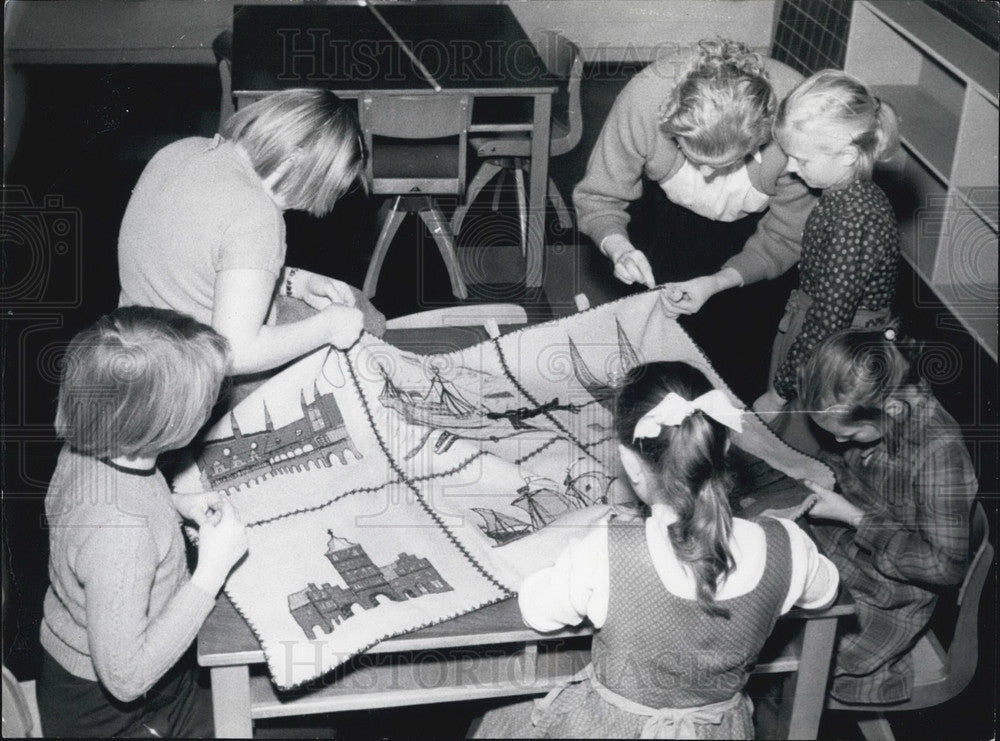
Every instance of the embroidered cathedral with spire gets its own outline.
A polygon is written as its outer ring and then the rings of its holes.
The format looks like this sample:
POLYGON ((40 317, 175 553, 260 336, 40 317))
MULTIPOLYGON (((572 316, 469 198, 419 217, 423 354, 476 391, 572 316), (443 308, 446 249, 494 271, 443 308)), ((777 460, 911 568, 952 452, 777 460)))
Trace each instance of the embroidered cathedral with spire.
POLYGON ((353 443, 332 393, 319 394, 318 386, 314 385, 313 401, 306 403, 304 389, 300 393, 301 417, 279 428, 275 427, 265 401, 264 407, 265 429, 252 432, 243 432, 232 412, 230 416, 233 436, 208 442, 199 454, 197 462, 204 487, 218 490, 232 488, 279 473, 304 470, 312 464, 330 467, 335 456, 341 465, 348 465, 348 450, 356 461, 363 457, 353 443))

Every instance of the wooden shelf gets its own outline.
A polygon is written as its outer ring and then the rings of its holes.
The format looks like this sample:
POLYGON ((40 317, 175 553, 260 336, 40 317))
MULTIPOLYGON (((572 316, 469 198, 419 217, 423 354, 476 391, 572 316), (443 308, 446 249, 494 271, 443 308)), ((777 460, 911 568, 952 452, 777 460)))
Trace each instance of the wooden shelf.
POLYGON ((968 285, 951 285, 947 284, 931 285, 932 289, 942 302, 952 313, 964 329, 969 332, 996 363, 998 359, 998 316, 996 300, 997 292, 1000 287, 997 283, 976 286, 974 294, 968 285))
POLYGON ((997 52, 946 18, 929 6, 919 2, 896 0, 880 0, 866 3, 869 8, 889 25, 917 45, 922 51, 980 87, 996 101, 1000 90, 1000 72, 997 65, 997 52))
POLYGON ((875 94, 891 103, 899 115, 901 137, 913 155, 929 166, 940 179, 947 180, 951 171, 959 125, 959 112, 945 107, 934 97, 916 85, 872 85, 875 94))
POLYGON ((955 186, 954 190, 957 195, 995 231, 998 231, 998 221, 1000 221, 1000 201, 997 189, 980 186, 955 186))
POLYGON ((997 283, 987 284, 980 284, 970 289, 970 285, 935 284, 931 278, 911 256, 904 253, 904 258, 918 277, 957 321, 986 351, 994 361, 998 361, 998 314, 996 296, 1000 287, 997 283))
POLYGON ((997 357, 998 187, 998 86, 1000 55, 925 4, 898 0, 855 0, 845 69, 867 81, 878 95, 891 103, 899 114, 901 139, 907 154, 901 170, 879 176, 899 216, 902 254, 935 297, 955 318, 947 321, 966 330, 995 361, 997 357))

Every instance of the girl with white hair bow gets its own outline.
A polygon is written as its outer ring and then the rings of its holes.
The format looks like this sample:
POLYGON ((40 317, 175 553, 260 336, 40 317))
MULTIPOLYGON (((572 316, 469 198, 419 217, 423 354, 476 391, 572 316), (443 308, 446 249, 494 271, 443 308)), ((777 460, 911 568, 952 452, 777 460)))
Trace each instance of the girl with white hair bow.
POLYGON ((733 483, 728 458, 731 432, 741 432, 741 411, 698 370, 683 362, 659 362, 642 365, 629 372, 616 397, 615 422, 622 465, 638 498, 646 505, 648 516, 634 519, 613 518, 594 527, 583 539, 572 542, 552 566, 526 578, 518 599, 525 623, 542 632, 590 621, 596 629, 590 666, 541 700, 518 703, 488 712, 474 734, 481 737, 753 738, 752 705, 743 691, 750 668, 779 616, 795 605, 814 609, 832 603, 838 588, 838 572, 793 521, 764 518, 758 523, 732 517, 728 499, 733 483))

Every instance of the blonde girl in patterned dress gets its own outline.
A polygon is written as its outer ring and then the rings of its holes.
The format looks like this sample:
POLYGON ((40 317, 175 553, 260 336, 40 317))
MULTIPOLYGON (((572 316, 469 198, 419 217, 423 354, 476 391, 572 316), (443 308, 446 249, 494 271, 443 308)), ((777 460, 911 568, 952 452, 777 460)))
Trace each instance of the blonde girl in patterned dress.
POLYGON ((752 738, 752 704, 743 691, 750 670, 779 616, 796 604, 810 608, 825 606, 837 596, 838 571, 792 521, 764 518, 758 523, 732 517, 728 502, 732 479, 728 458, 729 430, 741 428, 741 412, 695 368, 681 362, 656 362, 631 370, 617 396, 615 425, 623 467, 646 510, 645 517, 607 520, 567 547, 552 566, 526 578, 518 599, 524 622, 543 633, 588 620, 595 628, 591 664, 579 675, 540 700, 516 703, 488 712, 473 734, 480 737, 713 738, 752 738))
MULTIPOLYGON (((754 402, 754 409, 788 441, 809 453, 819 450, 801 413, 795 415, 796 374, 818 342, 839 329, 852 326, 877 327, 888 325, 896 287, 899 246, 897 221, 885 193, 871 180, 874 163, 892 158, 898 147, 898 122, 891 105, 875 97, 863 83, 842 71, 824 69, 802 82, 779 104, 773 123, 773 136, 788 157, 787 170, 822 195, 806 221, 802 238, 799 287, 791 294, 773 346, 767 391, 754 402)), ((667 310, 682 315, 699 310, 705 298, 697 286, 711 277, 676 284, 667 294, 667 310)))

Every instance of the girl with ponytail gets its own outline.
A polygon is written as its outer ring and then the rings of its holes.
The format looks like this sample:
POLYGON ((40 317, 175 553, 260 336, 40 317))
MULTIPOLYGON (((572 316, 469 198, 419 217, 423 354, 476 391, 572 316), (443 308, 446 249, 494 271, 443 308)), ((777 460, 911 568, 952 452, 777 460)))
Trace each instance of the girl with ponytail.
POLYGON ((622 467, 644 509, 644 517, 612 517, 566 548, 554 565, 526 578, 518 599, 524 621, 538 631, 551 631, 588 620, 595 628, 591 663, 581 674, 537 702, 519 703, 488 712, 474 734, 481 737, 718 738, 753 738, 752 705, 743 691, 753 663, 779 616, 795 605, 813 609, 832 603, 838 587, 838 572, 794 522, 763 517, 759 524, 733 517, 728 503, 733 480, 728 460, 730 431, 741 431, 741 411, 697 369, 681 362, 654 362, 636 367, 625 378, 616 398, 615 425, 622 467))
POLYGON ((891 105, 873 94, 861 81, 839 70, 824 70, 803 81, 778 107, 774 122, 774 138, 788 156, 788 168, 811 188, 823 191, 820 200, 806 222, 803 235, 799 287, 791 293, 772 348, 768 391, 756 400, 753 407, 790 444, 815 455, 819 448, 795 402, 797 374, 821 340, 846 327, 884 328, 892 323, 892 303, 895 296, 899 250, 898 226, 890 203, 882 189, 871 180, 874 163, 890 159, 897 152, 899 140, 897 118, 891 105))
MULTIPOLYGON (((874 163, 891 160, 899 148, 898 120, 891 104, 875 96, 861 81, 839 70, 822 70, 800 83, 778 105, 772 121, 773 139, 787 157, 784 173, 822 195, 805 220, 800 236, 799 285, 789 297, 773 343, 767 389, 753 404, 753 409, 791 445, 815 456, 819 449, 796 403, 796 374, 820 340, 845 327, 884 327, 892 323, 891 306, 895 296, 899 251, 898 225, 889 200, 872 178, 874 163)), ((672 317, 698 312, 707 300, 721 291, 757 280, 732 273, 732 266, 724 266, 720 272, 669 285, 663 295, 665 312, 672 317)), ((772 278, 794 265, 794 259, 783 262, 779 271, 766 276, 772 278)))

